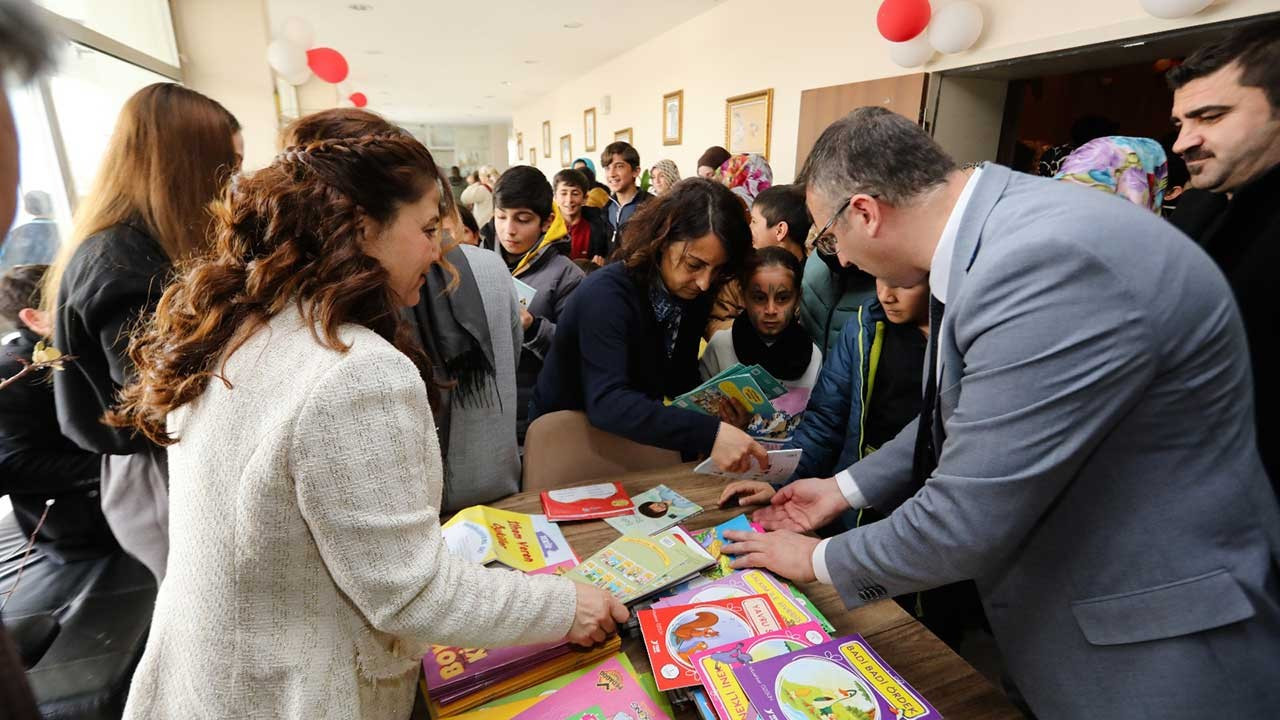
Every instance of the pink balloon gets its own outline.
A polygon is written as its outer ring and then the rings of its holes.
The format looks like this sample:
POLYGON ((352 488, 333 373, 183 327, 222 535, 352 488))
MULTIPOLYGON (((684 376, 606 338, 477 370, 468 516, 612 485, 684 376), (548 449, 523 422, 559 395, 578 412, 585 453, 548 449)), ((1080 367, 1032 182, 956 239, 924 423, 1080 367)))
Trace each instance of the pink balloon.
POLYGON ((367 96, 363 93, 359 92, 355 92, 348 97, 355 107, 360 108, 367 106, 368 102, 367 96))
POLYGON ((344 81, 349 73, 349 66, 344 56, 336 50, 325 47, 317 47, 306 51, 308 65, 314 74, 324 81, 335 84, 344 81))

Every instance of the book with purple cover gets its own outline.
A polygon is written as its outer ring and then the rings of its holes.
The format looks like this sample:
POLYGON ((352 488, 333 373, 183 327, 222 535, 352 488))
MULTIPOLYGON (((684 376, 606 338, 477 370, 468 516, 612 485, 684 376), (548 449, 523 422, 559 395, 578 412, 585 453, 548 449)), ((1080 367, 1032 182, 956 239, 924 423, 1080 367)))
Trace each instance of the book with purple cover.
POLYGON ((875 652, 861 635, 856 634, 777 657, 736 667, 732 670, 753 709, 766 720, 940 720, 943 716, 907 683, 875 652))
POLYGON ((670 720, 669 716, 659 708, 644 690, 638 680, 614 657, 598 665, 577 679, 533 706, 514 716, 512 720, 562 720, 582 717, 582 713, 592 711, 602 713, 601 720, 609 720, 623 714, 633 718, 647 717, 651 720, 670 720))
POLYGON ((755 568, 736 572, 726 577, 697 586, 676 595, 664 598, 654 603, 655 608, 699 603, 704 601, 764 594, 768 596, 788 626, 793 626, 819 619, 809 613, 807 607, 795 598, 788 588, 767 572, 755 568))
POLYGON ((808 623, 775 631, 695 653, 691 656, 697 673, 719 720, 750 720, 756 717, 732 671, 734 667, 775 657, 826 642, 830 639, 817 622, 808 623))

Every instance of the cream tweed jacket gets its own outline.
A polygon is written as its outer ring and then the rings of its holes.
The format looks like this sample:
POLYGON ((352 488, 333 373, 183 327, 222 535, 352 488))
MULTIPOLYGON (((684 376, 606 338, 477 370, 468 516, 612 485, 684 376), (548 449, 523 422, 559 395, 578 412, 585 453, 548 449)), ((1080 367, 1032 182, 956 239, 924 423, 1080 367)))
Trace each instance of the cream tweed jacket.
POLYGON ((451 554, 442 541, 438 511, 444 471, 423 383, 413 363, 386 341, 364 327, 343 326, 339 337, 351 347, 345 354, 322 346, 292 304, 230 357, 224 374, 231 387, 214 378, 199 399, 169 415, 168 427, 180 440, 168 450, 171 496, 169 572, 159 590, 150 637, 129 693, 125 718, 407 718, 411 711, 420 657, 434 644, 485 647, 541 642, 564 637, 572 623, 576 601, 572 581, 479 567, 451 554))

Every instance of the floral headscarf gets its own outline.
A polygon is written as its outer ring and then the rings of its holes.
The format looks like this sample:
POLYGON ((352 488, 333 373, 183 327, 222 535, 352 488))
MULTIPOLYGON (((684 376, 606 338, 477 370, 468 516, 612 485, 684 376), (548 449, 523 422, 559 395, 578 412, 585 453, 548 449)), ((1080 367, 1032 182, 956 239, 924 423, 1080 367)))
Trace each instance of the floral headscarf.
POLYGON ((720 166, 716 178, 731 189, 736 194, 743 198, 749 209, 758 194, 772 186, 772 169, 761 154, 740 154, 732 157, 720 166))
POLYGON ((1109 136, 1093 140, 1079 147, 1064 160, 1054 179, 1065 180, 1111 192, 1159 214, 1167 184, 1167 156, 1160 144, 1148 138, 1117 136, 1109 136))
POLYGON ((672 160, 666 159, 662 159, 653 165, 651 171, 651 175, 659 175, 663 176, 668 186, 678 183, 681 179, 677 165, 672 160))

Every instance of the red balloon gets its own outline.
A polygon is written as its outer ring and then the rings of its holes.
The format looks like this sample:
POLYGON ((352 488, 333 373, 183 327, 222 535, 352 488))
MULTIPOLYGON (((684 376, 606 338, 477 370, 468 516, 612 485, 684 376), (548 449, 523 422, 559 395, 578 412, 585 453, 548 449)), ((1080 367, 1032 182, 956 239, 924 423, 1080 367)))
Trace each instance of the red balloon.
POLYGON ((926 29, 931 18, 931 8, 928 0, 884 0, 877 13, 877 27, 882 36, 892 42, 905 42, 914 38, 926 29))
POLYGON ((348 97, 355 107, 360 108, 367 106, 368 102, 367 96, 363 93, 359 92, 355 92, 348 97))
POLYGON ((317 47, 306 51, 308 66, 315 75, 324 81, 335 84, 345 80, 349 72, 349 66, 344 56, 335 50, 324 47, 317 47))

